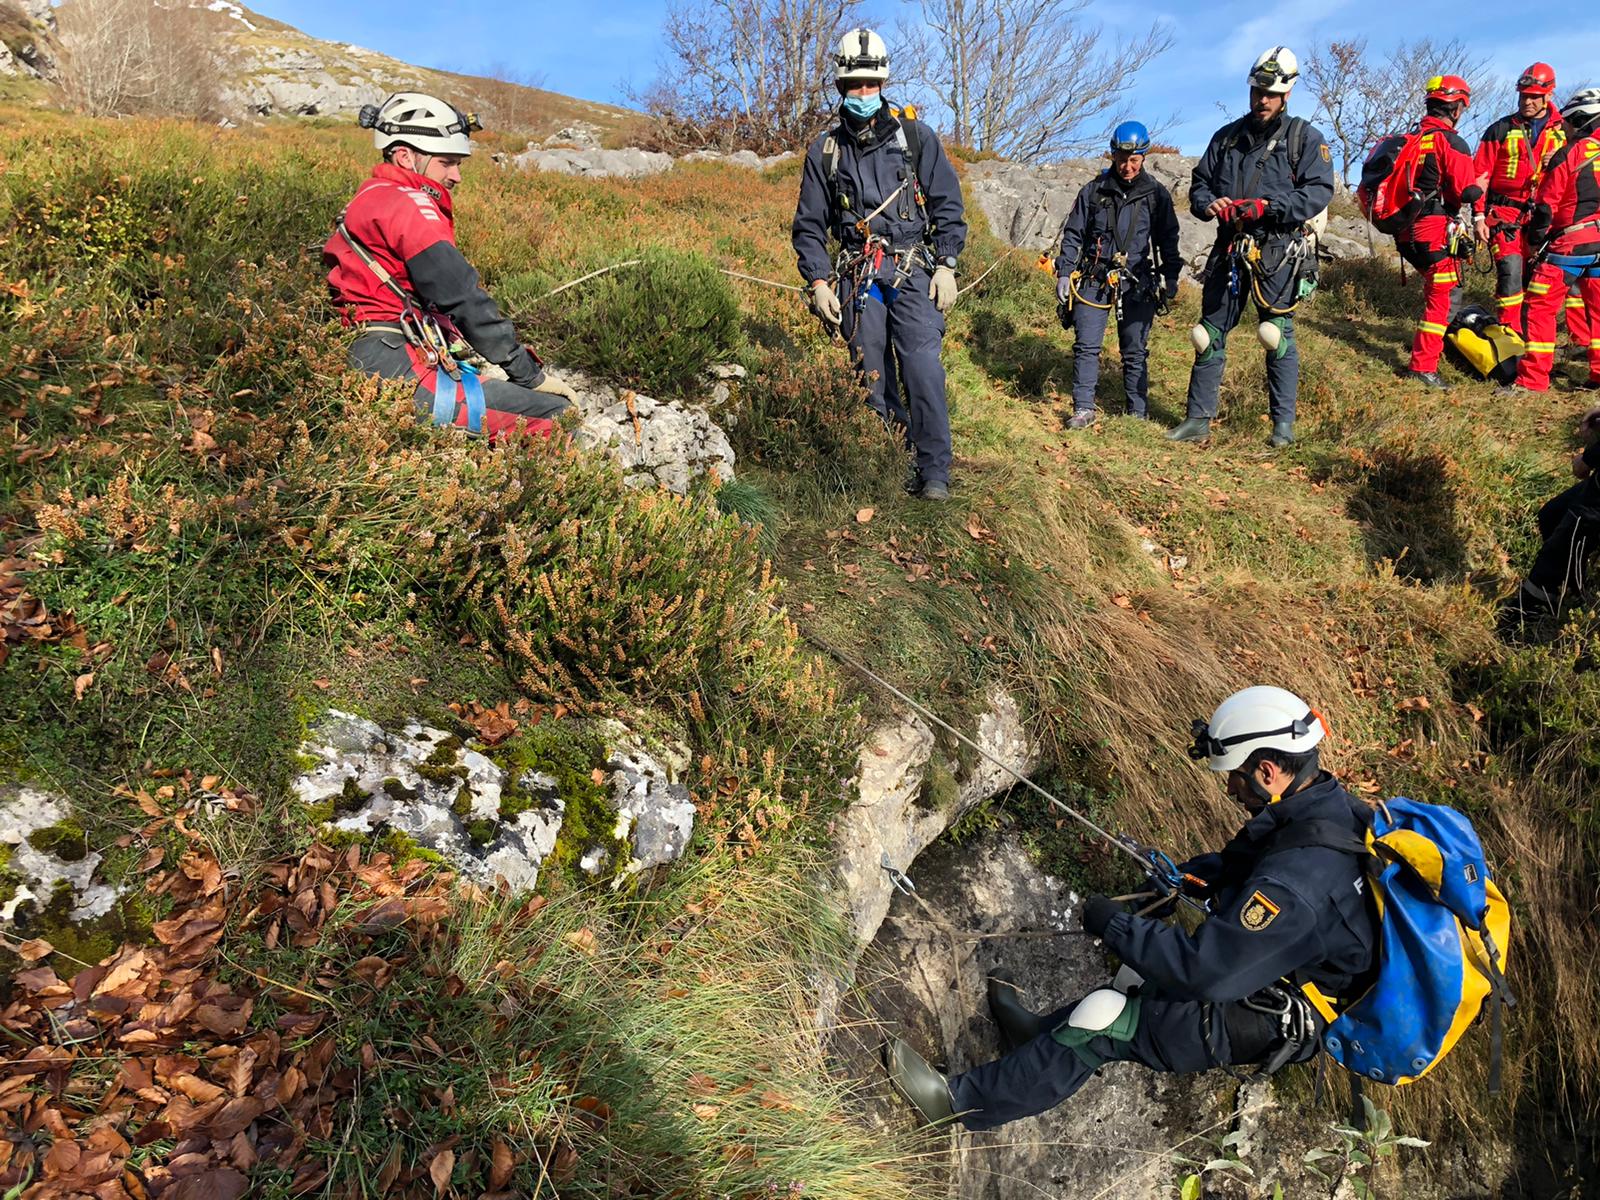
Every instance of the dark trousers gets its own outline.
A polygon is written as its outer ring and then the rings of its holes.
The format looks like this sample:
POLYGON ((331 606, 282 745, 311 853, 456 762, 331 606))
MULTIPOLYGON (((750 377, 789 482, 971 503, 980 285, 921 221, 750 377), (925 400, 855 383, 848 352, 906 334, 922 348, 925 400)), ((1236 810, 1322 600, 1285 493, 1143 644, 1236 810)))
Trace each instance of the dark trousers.
MULTIPOLYGON (((1219 1066, 1263 1062, 1279 1037, 1277 1021, 1236 1004, 1212 1006, 1193 1001, 1147 995, 1142 998, 1138 1024, 1129 1041, 1093 1038, 1085 1046, 1095 1060, 1132 1061, 1163 1073, 1197 1073, 1219 1066), (1207 1008, 1214 1007, 1221 1018, 1208 1021, 1207 1008)), ((1098 1068, 1045 1033, 1001 1058, 950 1079, 952 1104, 966 1128, 980 1132, 1047 1111, 1076 1093, 1098 1068)), ((1046 1020, 1051 1029, 1065 1022, 1076 1002, 1054 1012, 1046 1020)), ((1316 1053, 1314 1041, 1300 1058, 1316 1053)))
MULTIPOLYGON (((1142 417, 1147 414, 1148 396, 1147 345, 1156 310, 1155 297, 1125 298, 1117 329, 1128 412, 1142 417)), ((1072 396, 1075 412, 1094 411, 1104 335, 1115 307, 1099 308, 1081 301, 1074 304, 1072 314, 1075 338, 1072 396)), ((1106 303, 1106 296, 1091 293, 1094 303, 1106 303)))
MULTIPOLYGON (((1255 307, 1258 323, 1270 317, 1253 295, 1250 274, 1241 266, 1235 271, 1225 244, 1214 247, 1207 265, 1202 295, 1202 323, 1209 333, 1210 346, 1197 354, 1188 385, 1187 417, 1213 419, 1217 414, 1221 381, 1226 365, 1226 341, 1248 307, 1255 307)), ((1294 422, 1300 369, 1292 317, 1284 316, 1281 342, 1276 350, 1266 351, 1266 368, 1270 416, 1274 423, 1294 422)), ((1262 297, 1271 308, 1288 308, 1294 303, 1296 285, 1294 264, 1282 260, 1289 239, 1267 239, 1256 281, 1262 297)))
MULTIPOLYGON (((348 361, 357 369, 388 379, 414 378, 416 373, 404 338, 399 333, 369 332, 356 337, 348 352, 348 361)), ((507 380, 483 379, 482 383, 486 409, 534 418, 552 418, 568 405, 562 397, 535 391, 507 380)), ((418 383, 416 405, 419 416, 424 419, 431 413, 434 401, 433 390, 418 383)))
MULTIPOLYGON (((940 356, 945 320, 927 295, 932 273, 921 267, 913 269, 903 287, 891 291, 884 287, 859 299, 850 291, 844 292, 841 329, 851 348, 853 359, 870 388, 869 405, 889 423, 904 432, 907 444, 915 450, 917 467, 924 482, 949 481, 952 447, 946 399, 945 373, 940 356)), ((892 277, 892 263, 884 273, 892 277)))
POLYGON ((1555 595, 1567 590, 1581 590, 1584 586, 1586 561, 1600 546, 1600 483, 1592 477, 1569 488, 1548 501, 1538 513, 1537 522, 1543 543, 1527 576, 1528 580, 1555 595))

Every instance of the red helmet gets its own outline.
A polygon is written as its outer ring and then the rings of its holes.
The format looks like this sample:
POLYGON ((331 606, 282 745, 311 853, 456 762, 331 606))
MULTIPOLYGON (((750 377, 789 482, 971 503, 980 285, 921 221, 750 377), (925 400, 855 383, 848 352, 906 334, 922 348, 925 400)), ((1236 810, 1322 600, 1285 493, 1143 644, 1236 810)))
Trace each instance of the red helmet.
POLYGON ((1550 96, 1553 92, 1555 87, 1555 74, 1551 65, 1541 62, 1536 62, 1526 69, 1517 81, 1518 94, 1550 96))
POLYGON ((1426 86, 1426 99, 1448 102, 1460 102, 1465 106, 1470 103, 1471 89, 1466 80, 1456 74, 1435 75, 1428 80, 1426 86))

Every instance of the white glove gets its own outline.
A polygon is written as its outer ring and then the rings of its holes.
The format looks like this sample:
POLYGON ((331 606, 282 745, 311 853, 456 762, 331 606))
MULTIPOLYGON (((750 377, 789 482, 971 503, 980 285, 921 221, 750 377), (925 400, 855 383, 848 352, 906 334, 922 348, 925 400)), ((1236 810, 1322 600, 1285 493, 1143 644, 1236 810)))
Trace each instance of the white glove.
POLYGON ((812 312, 826 324, 839 327, 842 317, 842 309, 840 300, 831 285, 825 280, 819 280, 813 283, 809 304, 812 312))
POLYGON ((576 403, 578 398, 576 393, 571 386, 550 371, 546 370, 542 380, 533 390, 537 392, 555 395, 563 398, 570 403, 576 403))
POLYGON ((928 294, 940 314, 947 312, 954 304, 959 294, 954 270, 946 266, 938 266, 932 275, 928 294))

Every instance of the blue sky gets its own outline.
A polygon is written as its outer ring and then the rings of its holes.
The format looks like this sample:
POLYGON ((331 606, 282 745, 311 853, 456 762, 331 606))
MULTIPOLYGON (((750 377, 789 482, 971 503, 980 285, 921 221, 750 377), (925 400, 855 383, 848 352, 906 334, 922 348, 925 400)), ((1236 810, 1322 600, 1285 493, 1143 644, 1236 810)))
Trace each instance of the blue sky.
MULTIPOLYGON (((1184 8, 1170 0, 1138 6, 1097 0, 1089 12, 1112 32, 1141 30, 1154 20, 1168 24, 1176 37, 1175 48, 1142 73, 1134 92, 1135 114, 1155 122, 1176 118, 1167 139, 1196 153, 1225 116, 1242 113, 1246 92, 1244 74, 1259 51, 1284 42, 1298 51, 1320 37, 1364 35, 1380 47, 1428 33, 1443 41, 1457 30, 1509 77, 1539 58, 1556 67, 1559 99, 1579 76, 1600 76, 1600 21, 1564 22, 1557 15, 1566 5, 1536 5, 1508 24, 1504 4, 1470 0, 1417 0, 1402 7, 1391 0, 1310 0, 1273 4, 1252 0, 1219 0, 1184 8)), ((591 100, 623 102, 626 82, 645 85, 655 75, 660 22, 667 0, 613 0, 603 7, 570 2, 487 0, 464 6, 417 0, 387 0, 381 5, 344 0, 257 0, 249 7, 323 38, 353 42, 420 65, 476 73, 497 62, 542 79, 551 90, 591 100)), ((880 16, 885 29, 913 7, 890 0, 868 0, 867 12, 880 16)), ((1290 108, 1309 114, 1314 98, 1304 95, 1290 108)))

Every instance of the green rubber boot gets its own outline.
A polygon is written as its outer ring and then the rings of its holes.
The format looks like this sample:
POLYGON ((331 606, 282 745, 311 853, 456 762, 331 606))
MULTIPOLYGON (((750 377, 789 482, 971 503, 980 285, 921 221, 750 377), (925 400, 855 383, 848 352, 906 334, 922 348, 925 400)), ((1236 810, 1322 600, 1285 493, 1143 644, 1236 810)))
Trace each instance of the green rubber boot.
POLYGON ((917 1110, 927 1124, 935 1125, 948 1122, 953 1116, 953 1108, 946 1078, 902 1039, 892 1038, 884 1044, 884 1059, 892 1084, 917 1110))
POLYGON ((1210 436, 1210 420, 1205 418, 1188 418, 1178 426, 1168 432, 1166 436, 1168 440, 1184 442, 1191 442, 1204 440, 1210 436))
POLYGON ((1274 424, 1269 443, 1273 448, 1284 448, 1294 443, 1293 422, 1283 421, 1274 424))
POLYGON ((1042 1017, 1025 1006, 1013 981, 1005 973, 997 972, 989 977, 987 985, 988 1000, 991 1012, 1000 1028, 1007 1049, 1014 1049, 1031 1041, 1046 1030, 1042 1017))

